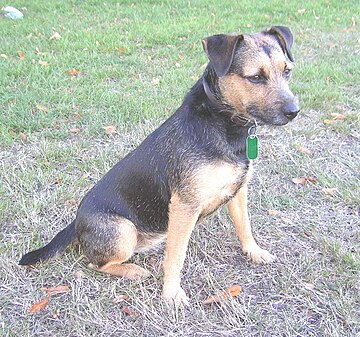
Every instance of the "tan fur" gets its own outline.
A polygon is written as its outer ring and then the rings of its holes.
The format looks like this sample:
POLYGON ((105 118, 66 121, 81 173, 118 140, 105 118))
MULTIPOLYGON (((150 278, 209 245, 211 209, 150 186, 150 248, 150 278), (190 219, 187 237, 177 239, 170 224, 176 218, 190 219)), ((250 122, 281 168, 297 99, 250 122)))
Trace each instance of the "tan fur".
POLYGON ((270 104, 274 105, 278 104, 281 100, 280 94, 284 96, 284 92, 291 94, 287 81, 281 76, 286 68, 291 69, 293 66, 291 62, 285 58, 284 54, 280 48, 271 38, 261 35, 255 35, 251 36, 245 36, 245 41, 247 48, 243 54, 242 65, 243 76, 231 73, 223 77, 219 78, 219 86, 225 102, 230 105, 236 108, 236 110, 245 116, 249 116, 246 111, 246 106, 255 105, 259 108, 265 110, 270 104), (260 85, 254 84, 247 80, 247 77, 254 76, 261 72, 263 72, 269 80, 266 85, 260 85), (259 52, 259 44, 265 41, 274 46, 271 59, 267 54, 259 52))
POLYGON ((245 170, 242 167, 223 162, 220 162, 209 165, 203 166, 195 173, 196 175, 195 183, 193 188, 197 191, 201 212, 201 216, 205 217, 213 212, 221 206, 225 202, 235 194, 239 187, 239 178, 245 170))
POLYGON ((145 233, 139 232, 138 234, 137 241, 137 245, 135 251, 136 252, 143 252, 155 247, 162 243, 165 239, 166 238, 166 234, 149 233, 145 233))
POLYGON ((150 275, 150 273, 141 267, 135 264, 130 263, 128 264, 123 264, 121 260, 117 261, 115 260, 109 262, 103 266, 99 268, 90 263, 88 266, 89 268, 97 271, 115 276, 125 277, 132 280, 137 280, 146 277, 150 275))
POLYGON ((191 233, 198 219, 200 213, 200 209, 195 207, 185 201, 176 193, 174 193, 171 198, 169 209, 169 218, 166 251, 164 262, 164 281, 163 296, 168 301, 174 301, 176 306, 182 303, 187 304, 188 300, 184 292, 180 286, 180 273, 186 256, 186 252, 191 233))
POLYGON ((242 245, 243 252, 248 255, 252 262, 257 263, 268 263, 273 261, 274 257, 267 251, 259 247, 254 238, 252 234, 251 227, 248 214, 247 203, 247 183, 242 186, 242 187, 237 194, 227 205, 231 216, 235 225, 236 231, 240 241, 242 245))

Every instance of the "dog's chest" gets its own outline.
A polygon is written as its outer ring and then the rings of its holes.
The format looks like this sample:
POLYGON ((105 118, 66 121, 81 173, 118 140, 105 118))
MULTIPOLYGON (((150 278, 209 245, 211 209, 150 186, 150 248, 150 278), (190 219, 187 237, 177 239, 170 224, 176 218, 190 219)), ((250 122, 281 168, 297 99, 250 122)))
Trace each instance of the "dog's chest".
POLYGON ((196 187, 198 199, 200 203, 201 213, 201 217, 205 217, 213 212, 222 205, 232 198, 246 181, 249 175, 249 169, 243 165, 235 165, 227 163, 218 163, 216 164, 202 166, 199 170, 196 176, 196 187))

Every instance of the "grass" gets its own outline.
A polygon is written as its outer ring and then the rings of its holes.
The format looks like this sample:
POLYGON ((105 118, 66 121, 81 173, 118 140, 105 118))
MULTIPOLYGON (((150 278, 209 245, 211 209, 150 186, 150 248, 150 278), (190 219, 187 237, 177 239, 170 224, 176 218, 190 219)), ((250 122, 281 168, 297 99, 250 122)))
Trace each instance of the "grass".
POLYGON ((12 5, 23 11, 26 18, 18 21, 0 18, 0 217, 1 227, 0 264, 0 334, 6 336, 280 336, 355 336, 360 333, 359 299, 359 217, 360 213, 359 176, 359 123, 360 98, 359 24, 354 1, 306 1, 299 4, 289 1, 265 1, 254 4, 247 1, 145 1, 141 2, 61 1, 48 2, 35 0, 30 2, 13 0, 12 5), (183 284, 191 299, 192 306, 183 310, 175 317, 169 315, 161 300, 163 248, 133 257, 134 261, 150 270, 153 276, 142 282, 131 282, 97 274, 87 269, 85 258, 77 250, 71 250, 61 258, 29 270, 16 266, 22 252, 38 247, 50 239, 74 217, 77 204, 89 188, 113 165, 177 108, 186 92, 203 71, 206 58, 201 49, 200 38, 220 32, 254 32, 276 24, 290 25, 296 37, 294 52, 296 64, 292 87, 300 97, 303 112, 291 125, 281 128, 261 128, 260 133, 261 154, 255 165, 255 173, 251 184, 250 211, 255 234, 259 243, 278 256, 275 263, 265 266, 253 266, 242 255, 228 213, 220 211, 193 232, 183 273, 183 284), (28 307, 44 297, 41 287, 69 284, 70 293, 53 297, 47 308, 37 314, 27 314, 28 307), (200 303, 210 295, 233 284, 243 286, 240 296, 219 306, 206 307, 200 303), (298 186, 292 183, 293 177, 316 177, 317 183, 298 186), (138 317, 124 315, 121 309, 126 304, 139 312, 138 317), (323 121, 333 119, 331 113, 342 113, 346 119, 327 124, 323 121), (125 303, 112 303, 118 294, 127 294, 130 299, 125 303), (111 125, 117 127, 117 133, 108 135, 103 127, 111 125), (334 196, 325 193, 323 188, 337 188, 334 196), (67 74, 70 69, 80 70, 78 75, 67 74), (49 39, 57 31, 62 39, 49 39))

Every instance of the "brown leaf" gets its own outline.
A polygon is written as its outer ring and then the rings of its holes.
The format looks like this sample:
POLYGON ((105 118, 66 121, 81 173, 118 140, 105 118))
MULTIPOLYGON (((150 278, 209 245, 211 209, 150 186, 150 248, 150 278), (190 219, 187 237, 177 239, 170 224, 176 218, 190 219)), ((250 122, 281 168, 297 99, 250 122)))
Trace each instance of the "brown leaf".
POLYGON ((76 76, 80 74, 81 72, 81 71, 74 68, 73 69, 66 71, 66 73, 72 76, 76 76))
POLYGON ((342 120, 346 119, 346 116, 342 114, 338 113, 331 113, 332 118, 336 120, 342 120))
POLYGON ((210 304, 216 303, 220 303, 224 301, 229 298, 236 297, 240 294, 241 290, 241 286, 239 285, 233 285, 233 286, 210 297, 203 301, 203 304, 207 305, 210 304))
POLYGON ((292 222, 289 218, 283 217, 281 217, 281 219, 284 223, 290 225, 288 224, 292 224, 292 222))
POLYGON ((50 296, 47 296, 47 297, 31 306, 27 311, 27 312, 32 313, 36 313, 42 310, 47 307, 48 304, 50 299, 50 296))
POLYGON ((314 177, 306 177, 306 181, 314 184, 317 183, 317 179, 314 177))
POLYGON ((128 306, 124 306, 119 310, 125 314, 129 316, 138 317, 140 314, 132 308, 128 306))
POLYGON ((280 212, 276 210, 269 209, 268 211, 267 211, 269 216, 276 216, 280 214, 280 212))
POLYGON ((48 66, 49 64, 49 63, 45 61, 39 60, 38 63, 43 66, 48 66))
POLYGON ((118 53, 121 54, 125 54, 127 52, 126 48, 122 47, 119 47, 115 48, 118 53))
POLYGON ((311 283, 305 282, 303 282, 303 285, 305 289, 309 290, 313 290, 315 289, 315 285, 311 283))
POLYGON ((152 85, 158 85, 160 83, 160 79, 158 78, 154 78, 151 82, 152 85))
POLYGON ((74 206, 78 204, 78 201, 76 199, 72 198, 68 200, 65 202, 69 205, 70 205, 74 206))
POLYGON ((49 296, 57 294, 61 294, 69 292, 70 290, 69 286, 65 285, 59 285, 59 286, 47 288, 42 288, 40 289, 49 295, 49 296))
POLYGON ((70 132, 74 134, 76 134, 80 132, 81 130, 79 129, 81 128, 73 127, 69 129, 70 132))
POLYGON ((46 106, 39 104, 37 104, 36 107, 36 109, 44 112, 48 112, 49 110, 46 106))
POLYGON ((323 188, 322 187, 321 192, 327 195, 333 196, 334 195, 338 192, 338 189, 336 188, 323 188))
POLYGON ((26 55, 22 52, 18 52, 18 56, 20 60, 22 60, 26 58, 26 55))
POLYGON ((301 177, 297 178, 293 178, 292 181, 293 183, 298 184, 302 184, 302 185, 306 183, 306 178, 304 177, 301 177))
POLYGON ((51 35, 50 40, 58 40, 62 38, 62 36, 57 32, 55 32, 51 35))
POLYGON ((297 146, 296 148, 299 152, 309 155, 312 153, 311 150, 308 149, 308 148, 301 146, 297 146))
POLYGON ((117 130, 115 126, 111 125, 107 126, 104 126, 103 128, 107 134, 113 134, 117 132, 117 130))
POLYGON ((326 119, 322 122, 327 125, 331 125, 331 124, 335 123, 335 120, 331 119, 332 120, 328 119, 326 119))
POLYGON ((127 301, 131 298, 127 295, 124 294, 120 295, 119 295, 114 298, 112 302, 114 303, 118 303, 123 301, 127 301))
POLYGON ((298 184, 304 185, 305 184, 309 182, 312 183, 316 183, 317 181, 317 179, 313 177, 299 177, 297 178, 293 178, 292 181, 293 183, 298 184))
POLYGON ((26 133, 22 132, 20 133, 21 139, 24 143, 25 142, 27 141, 27 137, 26 133))

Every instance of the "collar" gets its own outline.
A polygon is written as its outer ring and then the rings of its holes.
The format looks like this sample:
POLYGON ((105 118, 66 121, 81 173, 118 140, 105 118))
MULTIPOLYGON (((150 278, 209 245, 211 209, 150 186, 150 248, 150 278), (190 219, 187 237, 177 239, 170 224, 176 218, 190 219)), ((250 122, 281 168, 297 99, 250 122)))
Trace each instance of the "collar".
POLYGON ((224 111, 223 107, 215 95, 211 90, 205 78, 203 78, 203 87, 206 95, 212 104, 220 110, 221 110, 229 115, 231 122, 235 124, 236 126, 243 127, 249 126, 250 127, 257 126, 257 122, 253 119, 249 119, 244 116, 235 114, 229 111, 224 111))

